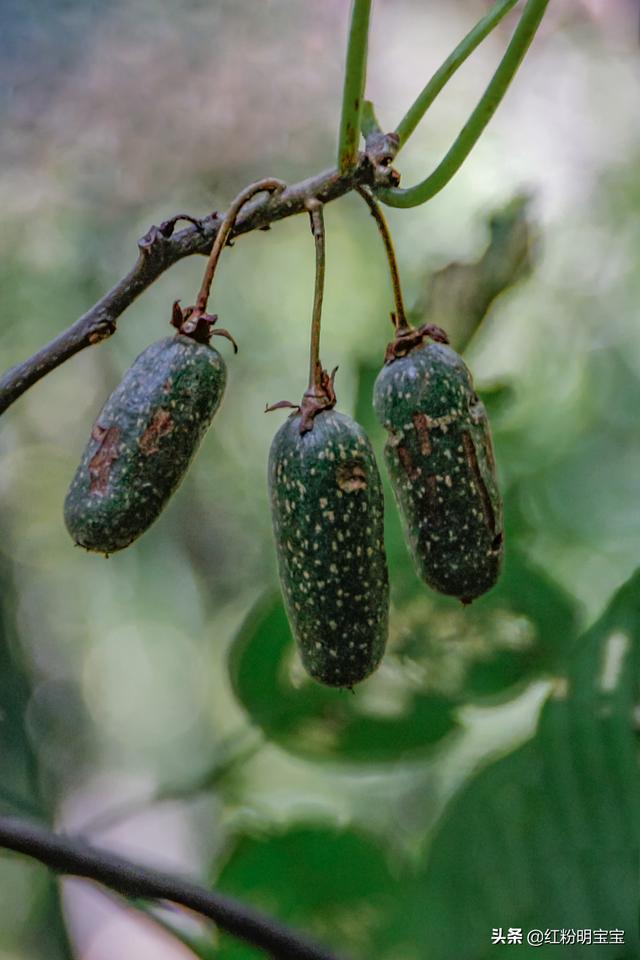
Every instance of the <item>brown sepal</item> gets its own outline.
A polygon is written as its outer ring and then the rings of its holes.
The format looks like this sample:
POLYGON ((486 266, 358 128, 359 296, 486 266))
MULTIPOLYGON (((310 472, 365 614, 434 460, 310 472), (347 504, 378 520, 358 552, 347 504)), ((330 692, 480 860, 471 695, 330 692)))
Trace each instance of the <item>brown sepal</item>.
POLYGON ((336 399, 334 384, 335 376, 339 367, 335 366, 330 375, 325 369, 321 369, 319 374, 320 386, 311 388, 304 393, 300 405, 285 400, 266 406, 265 412, 270 412, 274 410, 287 408, 292 409, 301 414, 301 418, 299 431, 301 435, 313 429, 313 420, 318 413, 335 407, 336 399))
POLYGON ((238 347, 237 343, 231 333, 227 329, 223 328, 212 329, 211 336, 220 336, 226 339, 231 342, 234 350, 234 354, 238 352, 238 347))
POLYGON ((200 311, 194 306, 181 309, 179 301, 175 301, 172 308, 171 324, 176 328, 181 335, 186 336, 199 343, 209 344, 213 335, 222 336, 231 342, 236 353, 238 349, 237 343, 229 331, 223 328, 213 329, 218 319, 217 315, 208 314, 200 311))
POLYGON ((290 401, 284 400, 271 404, 266 404, 264 413, 271 412, 280 409, 286 409, 284 408, 299 410, 300 406, 290 401))
MULTIPOLYGON (((449 338, 446 332, 440 327, 434 324, 425 324, 417 328, 401 328, 397 330, 395 339, 388 344, 385 353, 385 364, 388 364, 399 358, 406 356, 414 349, 422 344, 427 337, 440 343, 449 344, 449 338)), ((391 322, 395 322, 394 314, 391 322)))

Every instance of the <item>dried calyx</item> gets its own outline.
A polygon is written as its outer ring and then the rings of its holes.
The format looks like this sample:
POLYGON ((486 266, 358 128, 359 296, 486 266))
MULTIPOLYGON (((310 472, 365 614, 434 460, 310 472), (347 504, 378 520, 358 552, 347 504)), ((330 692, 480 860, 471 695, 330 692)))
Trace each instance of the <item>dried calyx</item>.
POLYGON ((180 305, 179 301, 175 301, 172 310, 171 324, 176 328, 179 334, 186 336, 199 343, 209 344, 212 336, 222 336, 231 342, 236 354, 238 350, 237 342, 226 328, 213 328, 218 319, 218 315, 205 313, 196 306, 191 306, 183 309, 180 305))
MULTIPOLYGON (((416 328, 406 326, 396 327, 395 338, 387 344, 384 361, 387 365, 399 358, 407 356, 411 351, 422 344, 426 338, 445 344, 449 344, 449 338, 446 332, 439 326, 428 323, 416 328)), ((397 321, 393 313, 391 319, 395 326, 397 321)))
POLYGON ((271 405, 266 405, 265 412, 289 408, 295 411, 294 415, 301 414, 299 433, 303 435, 313 429, 314 419, 320 412, 334 408, 336 404, 336 396, 334 386, 335 377, 338 367, 334 368, 330 374, 323 368, 319 367, 317 384, 305 391, 300 404, 295 404, 290 401, 283 400, 271 405))

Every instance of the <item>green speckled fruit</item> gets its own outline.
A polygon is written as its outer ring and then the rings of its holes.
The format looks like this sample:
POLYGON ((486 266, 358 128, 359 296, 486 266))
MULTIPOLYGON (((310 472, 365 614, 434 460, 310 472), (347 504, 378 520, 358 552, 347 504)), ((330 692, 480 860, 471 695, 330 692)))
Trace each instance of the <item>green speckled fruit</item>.
POLYGON ((497 581, 503 557, 502 503, 497 484, 490 429, 485 409, 474 390, 471 374, 460 356, 450 347, 436 342, 414 348, 406 355, 390 361, 381 370, 374 387, 374 408, 380 421, 389 434, 385 447, 385 458, 418 574, 434 589, 468 602, 490 589, 497 581))
POLYGON ((383 498, 380 479, 370 442, 361 427, 350 418, 333 410, 324 410, 314 417, 312 429, 300 434, 301 414, 291 416, 278 431, 272 443, 269 461, 269 486, 280 576, 289 620, 306 668, 313 678, 331 686, 351 687, 372 673, 382 657, 387 639, 389 593, 383 529, 383 498))
POLYGON ((181 481, 222 399, 226 380, 226 366, 220 354, 208 345, 179 334, 153 343, 135 361, 106 402, 93 427, 90 439, 66 497, 64 512, 66 525, 74 541, 89 550, 110 554, 129 545, 153 523, 181 481))

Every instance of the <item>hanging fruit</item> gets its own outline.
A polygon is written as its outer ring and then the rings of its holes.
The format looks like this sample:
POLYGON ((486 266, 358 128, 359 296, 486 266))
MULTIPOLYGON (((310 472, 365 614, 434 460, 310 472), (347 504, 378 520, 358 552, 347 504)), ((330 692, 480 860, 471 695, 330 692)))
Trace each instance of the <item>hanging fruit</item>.
POLYGON ((269 489, 280 579, 288 617, 304 666, 313 678, 327 685, 350 688, 373 672, 382 658, 387 638, 389 595, 387 566, 384 548, 383 498, 380 478, 371 445, 362 428, 352 418, 335 411, 334 371, 329 376, 319 362, 319 341, 324 272, 324 230, 320 203, 309 204, 316 247, 316 283, 311 343, 310 385, 298 407, 285 401, 268 408, 293 407, 295 411, 276 433, 269 456, 269 489))
POLYGON ((237 351, 234 339, 225 329, 215 328, 217 317, 206 312, 216 266, 242 206, 258 192, 283 190, 282 181, 267 179, 247 187, 233 200, 216 236, 195 305, 184 310, 175 302, 171 321, 178 333, 150 345, 135 361, 103 407, 92 429, 90 438, 68 492, 64 508, 65 523, 76 545, 108 555, 131 544, 155 521, 182 480, 222 400, 227 378, 226 365, 221 355, 209 345, 213 334, 229 339, 237 351))
POLYGON ((486 411, 473 386, 472 376, 461 357, 449 346, 446 332, 431 323, 414 329, 406 318, 394 248, 386 221, 375 200, 365 188, 357 188, 375 218, 385 244, 390 267, 395 301, 394 323, 396 336, 386 349, 385 363, 374 385, 373 402, 376 415, 387 432, 385 459, 403 526, 417 572, 431 588, 469 603, 495 585, 500 572, 504 552, 502 510, 490 429, 486 411))

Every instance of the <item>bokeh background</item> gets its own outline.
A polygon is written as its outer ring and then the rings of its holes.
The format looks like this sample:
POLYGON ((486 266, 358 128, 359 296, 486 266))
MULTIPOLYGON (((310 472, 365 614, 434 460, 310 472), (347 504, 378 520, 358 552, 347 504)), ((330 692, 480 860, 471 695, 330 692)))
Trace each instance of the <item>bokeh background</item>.
MULTIPOLYGON (((552 0, 544 24, 505 102, 456 180, 426 207, 390 212, 407 298, 418 316, 442 323, 462 347, 491 413, 507 516, 507 566, 497 590, 465 610, 423 588, 411 571, 389 491, 387 542, 394 595, 389 655, 376 675, 351 694, 323 690, 305 677, 293 651, 278 597, 266 488, 267 449, 283 414, 263 415, 264 404, 302 394, 313 283, 313 247, 303 218, 240 239, 221 261, 212 304, 238 341, 224 404, 187 479, 160 520, 138 543, 107 561, 74 548, 61 520, 63 498, 99 407, 139 351, 167 332, 171 302, 193 300, 205 261, 180 262, 126 312, 113 339, 74 358, 34 387, 5 414, 0 425, 0 809, 34 815, 150 864, 203 878, 326 940, 350 957, 386 960, 468 960, 530 953, 528 946, 491 945, 492 928, 625 930, 625 945, 544 945, 535 955, 627 959, 638 956, 638 697, 640 477, 640 269, 640 56, 637 3, 620 0, 552 0)), ((183 210, 199 216, 224 205, 243 184, 270 174, 291 182, 333 164, 349 6, 347 0, 102 0, 0 0, 0 346, 3 368, 20 361, 82 313, 131 266, 147 227, 183 210)), ((77 880, 56 885, 42 867, 0 856, 0 956, 1 960, 213 957, 246 960, 258 954, 172 912, 153 918, 77 880)), ((339 408, 359 417, 381 454, 383 437, 370 412, 370 389, 388 337, 391 296, 381 243, 359 197, 346 197, 326 209, 328 258, 322 353, 326 366, 338 365, 339 408)), ((372 24, 368 89, 384 128, 392 128, 437 65, 490 4, 479 1, 376 0, 372 24)), ((515 21, 509 17, 447 87, 397 162, 407 185, 426 175, 450 144, 491 75, 515 21)))

